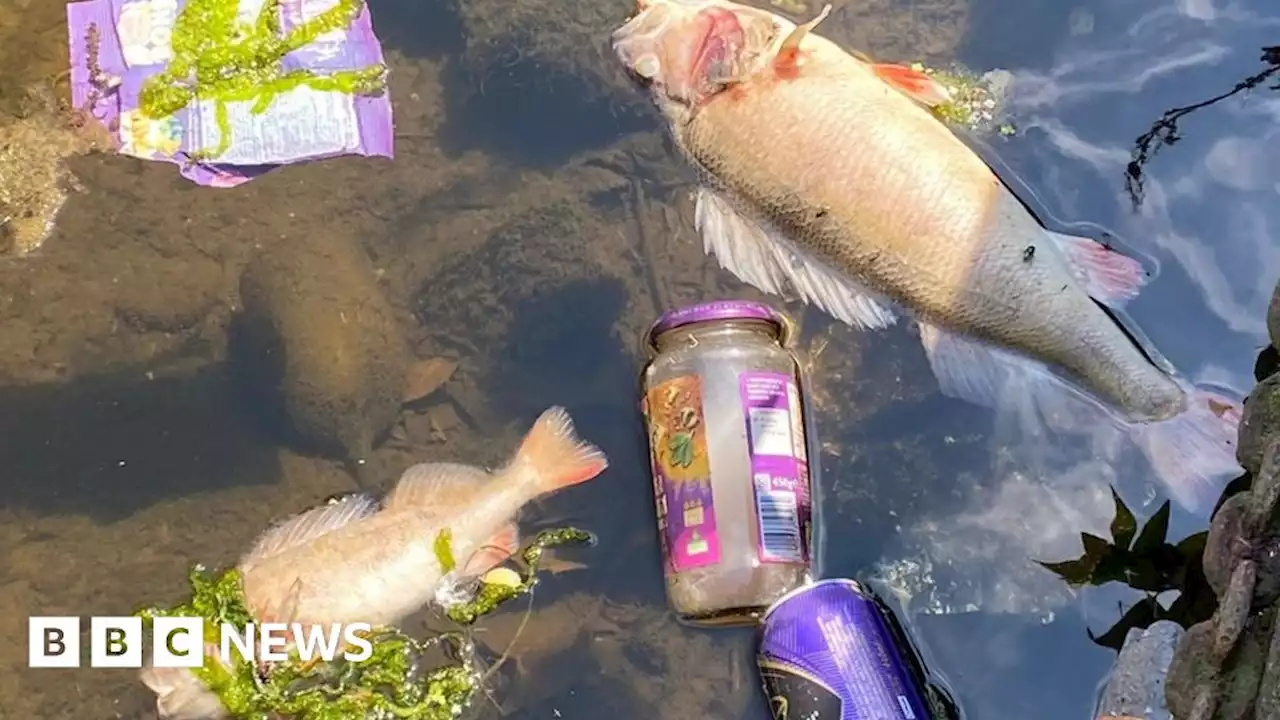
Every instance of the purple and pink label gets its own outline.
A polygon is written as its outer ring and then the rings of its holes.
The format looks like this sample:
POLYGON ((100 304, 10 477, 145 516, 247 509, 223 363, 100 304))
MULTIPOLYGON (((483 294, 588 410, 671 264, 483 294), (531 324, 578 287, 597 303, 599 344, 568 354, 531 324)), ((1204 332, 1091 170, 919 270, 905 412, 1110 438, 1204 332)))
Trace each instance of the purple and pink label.
POLYGON ((664 553, 675 572, 716 564, 721 558, 720 540, 717 532, 702 397, 701 378, 695 374, 670 379, 652 388, 644 399, 643 407, 649 431, 652 470, 659 528, 664 547, 664 553))
POLYGON ((807 563, 810 556, 809 535, 812 513, 805 436, 798 388, 792 375, 774 372, 747 372, 740 375, 740 391, 746 424, 754 502, 757 554, 762 563, 807 563))
MULTIPOLYGON (((754 513, 753 529, 757 557, 761 563, 808 564, 812 509, 804 431, 798 388, 792 375, 772 372, 745 372, 739 376, 750 472, 747 477, 727 479, 751 484, 754 513)), ((648 427, 651 465, 659 529, 665 558, 675 572, 717 564, 722 554, 714 504, 700 376, 694 374, 671 378, 651 388, 641 402, 648 427)))

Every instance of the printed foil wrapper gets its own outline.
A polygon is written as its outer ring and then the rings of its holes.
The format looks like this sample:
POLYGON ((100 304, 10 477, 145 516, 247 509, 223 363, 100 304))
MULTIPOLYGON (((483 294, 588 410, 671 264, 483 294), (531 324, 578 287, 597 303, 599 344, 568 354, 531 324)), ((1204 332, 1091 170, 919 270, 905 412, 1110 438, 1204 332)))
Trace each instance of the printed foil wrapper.
POLYGON ((670 379, 650 389, 644 400, 644 412, 648 426, 654 492, 664 553, 675 572, 717 564, 721 558, 720 539, 716 529, 716 518, 706 436, 701 379, 695 374, 670 379))
POLYGON ((812 507, 803 419, 798 390, 794 377, 785 373, 753 371, 739 375, 740 389, 747 429, 754 496, 758 558, 763 563, 806 564, 810 558, 812 507))
MULTIPOLYGON (((138 111, 143 82, 164 70, 173 59, 172 38, 175 21, 187 2, 176 0, 92 0, 67 5, 73 106, 89 111, 108 127, 116 129, 121 154, 178 164, 184 176, 204 186, 235 187, 280 165, 350 154, 392 157, 394 133, 389 93, 356 97, 348 93, 316 90, 303 85, 277 93, 263 112, 254 106, 261 96, 221 104, 209 99, 196 99, 168 118, 148 118, 138 111), (231 131, 227 150, 208 161, 192 162, 192 154, 217 148, 221 138, 218 115, 223 112, 231 131)), ((349 27, 323 34, 308 44, 284 56, 279 67, 281 74, 303 69, 321 76, 337 71, 352 71, 378 66, 385 61, 366 6, 349 27)), ((337 0, 280 0, 280 32, 286 34, 333 6, 337 0)), ((264 0, 241 0, 238 22, 252 24, 264 5, 264 0)))
POLYGON ((777 603, 765 615, 757 658, 765 691, 777 720, 864 720, 927 720, 931 717, 906 660, 877 604, 849 580, 824 580, 792 592, 777 603))

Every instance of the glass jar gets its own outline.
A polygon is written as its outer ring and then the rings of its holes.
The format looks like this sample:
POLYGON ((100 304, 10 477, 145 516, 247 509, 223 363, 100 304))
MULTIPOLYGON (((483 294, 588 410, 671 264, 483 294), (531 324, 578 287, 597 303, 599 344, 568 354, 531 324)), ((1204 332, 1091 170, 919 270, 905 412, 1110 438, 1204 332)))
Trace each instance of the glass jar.
POLYGON ((794 325, 789 318, 764 304, 742 301, 720 301, 667 312, 651 327, 644 339, 650 359, 642 374, 642 405, 648 435, 653 483, 668 599, 674 611, 685 621, 702 625, 752 624, 777 599, 812 580, 813 502, 799 360, 793 346, 794 325))

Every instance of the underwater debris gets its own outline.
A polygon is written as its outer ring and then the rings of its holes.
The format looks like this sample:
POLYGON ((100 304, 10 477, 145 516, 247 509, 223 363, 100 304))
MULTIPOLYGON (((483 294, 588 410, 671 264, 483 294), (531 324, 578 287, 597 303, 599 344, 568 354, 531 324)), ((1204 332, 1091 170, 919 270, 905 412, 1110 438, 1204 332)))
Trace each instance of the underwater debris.
POLYGON ((67 200, 69 191, 81 191, 81 186, 66 164, 67 159, 79 155, 110 150, 113 146, 110 136, 103 126, 87 114, 61 107, 48 89, 34 87, 28 90, 29 112, 23 117, 0 123, 0 257, 9 254, 24 256, 38 249, 52 233, 58 214, 67 200))
POLYGON ((958 67, 943 69, 930 68, 920 63, 913 63, 910 68, 934 77, 950 92, 952 99, 933 108, 933 113, 945 122, 966 127, 971 130, 980 131, 993 130, 1004 137, 1016 134, 1016 128, 1012 123, 999 121, 1003 93, 1008 81, 1008 74, 1003 71, 992 71, 979 75, 958 67))
MULTIPOLYGON (((470 706, 483 681, 475 655, 475 647, 464 632, 448 632, 420 641, 393 627, 374 628, 366 637, 373 647, 372 655, 363 661, 305 662, 292 650, 290 659, 263 672, 253 663, 239 658, 231 669, 211 661, 191 671, 216 694, 232 717, 244 720, 286 716, 295 720, 351 720, 394 717, 403 720, 456 720, 470 706), (424 671, 420 668, 430 650, 443 649, 453 662, 424 671)), ((244 601, 239 572, 233 568, 214 578, 198 564, 190 572, 191 600, 168 608, 149 607, 135 612, 149 629, 155 617, 196 616, 204 618, 205 642, 218 643, 218 632, 224 622, 240 628, 254 621, 244 601)), ((528 593, 536 583, 537 565, 544 549, 556 545, 591 541, 591 534, 572 527, 543 531, 520 552, 526 565, 519 584, 481 582, 473 599, 448 608, 449 618, 468 626, 512 598, 528 593)), ((436 543, 438 552, 452 558, 448 538, 443 533, 436 543)))
MULTIPOLYGON (((1166 146, 1172 146, 1182 139, 1178 122, 1192 113, 1223 101, 1234 96, 1263 86, 1270 80, 1280 75, 1280 46, 1263 47, 1260 60, 1268 67, 1239 81, 1229 90, 1202 101, 1168 110, 1152 124, 1151 128, 1136 139, 1125 173, 1125 186, 1135 212, 1145 199, 1145 166, 1166 146)), ((1280 79, 1269 88, 1273 90, 1280 90, 1280 79)))
POLYGON ((178 12, 153 10, 145 0, 117 8, 103 0, 69 4, 68 21, 73 38, 88 25, 121 51, 101 60, 108 66, 88 69, 84 50, 71 43, 72 87, 78 105, 86 104, 118 128, 124 155, 181 163, 183 175, 205 185, 235 186, 278 165, 351 152, 391 156, 390 101, 385 97, 387 69, 371 30, 364 0, 342 0, 312 17, 294 0, 266 0, 254 19, 241 19, 239 0, 186 0, 178 12), (362 67, 331 67, 335 58, 372 57, 373 63, 362 67), (320 120, 296 129, 285 126, 300 112, 320 120), (356 96, 380 96, 380 102, 356 104, 356 96), (162 33, 171 39, 160 46, 150 40, 162 33), (143 73, 126 73, 126 68, 143 68, 143 73), (212 160, 232 167, 206 165, 212 160), (315 70, 322 60, 329 70, 315 70))

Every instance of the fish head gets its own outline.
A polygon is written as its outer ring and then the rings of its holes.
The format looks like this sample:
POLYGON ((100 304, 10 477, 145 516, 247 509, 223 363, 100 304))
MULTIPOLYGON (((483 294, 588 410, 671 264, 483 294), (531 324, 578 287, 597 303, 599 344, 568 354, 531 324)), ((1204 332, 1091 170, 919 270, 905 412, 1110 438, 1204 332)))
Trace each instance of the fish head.
POLYGON ((656 104, 672 121, 686 118, 701 104, 750 76, 770 54, 780 36, 785 34, 786 21, 771 13, 724 0, 639 0, 637 14, 612 34, 612 47, 619 60, 639 83, 650 91, 656 104))

